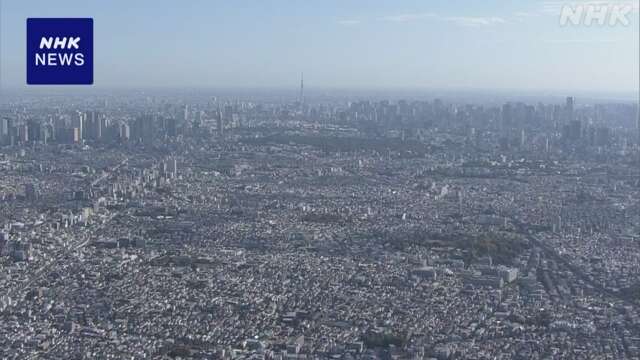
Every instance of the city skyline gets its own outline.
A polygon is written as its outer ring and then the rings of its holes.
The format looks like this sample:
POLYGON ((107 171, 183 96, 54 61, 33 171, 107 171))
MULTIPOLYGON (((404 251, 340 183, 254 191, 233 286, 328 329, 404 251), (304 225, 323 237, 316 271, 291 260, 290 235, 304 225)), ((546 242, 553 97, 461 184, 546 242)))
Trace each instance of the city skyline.
POLYGON ((0 352, 2 359, 220 359, 224 360, 593 359, 640 359, 640 121, 638 0, 392 1, 373 0, 93 1, 0 0, 0 352))
POLYGON ((618 102, 586 105, 569 94, 560 102, 511 102, 489 105, 433 99, 421 100, 370 98, 354 101, 335 95, 318 104, 300 92, 298 101, 265 92, 264 98, 214 96, 204 91, 153 96, 137 91, 91 95, 19 96, 0 103, 0 315, 0 351, 8 359, 152 358, 237 359, 498 359, 596 358, 637 359, 640 355, 640 210, 639 140, 636 124, 637 105, 618 102))

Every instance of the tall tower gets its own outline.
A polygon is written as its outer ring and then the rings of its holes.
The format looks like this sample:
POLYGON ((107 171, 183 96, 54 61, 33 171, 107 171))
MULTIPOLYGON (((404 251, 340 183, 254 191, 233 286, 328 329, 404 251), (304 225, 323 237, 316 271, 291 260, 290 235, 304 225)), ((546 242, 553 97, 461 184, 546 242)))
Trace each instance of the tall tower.
POLYGON ((299 102, 301 105, 304 104, 304 73, 301 73, 300 91, 299 98, 299 102))

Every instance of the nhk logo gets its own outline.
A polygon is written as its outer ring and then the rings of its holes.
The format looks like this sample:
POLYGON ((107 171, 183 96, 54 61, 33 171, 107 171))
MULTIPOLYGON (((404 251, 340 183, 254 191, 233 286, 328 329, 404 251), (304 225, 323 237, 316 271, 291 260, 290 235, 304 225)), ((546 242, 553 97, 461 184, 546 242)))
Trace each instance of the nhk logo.
POLYGON ((89 18, 28 18, 27 23, 27 84, 93 84, 93 19, 89 18))
POLYGON ((631 14, 638 11, 638 3, 630 1, 586 1, 584 2, 576 2, 563 4, 560 9, 560 26, 630 26, 631 14))
MULTIPOLYGON (((45 52, 36 53, 36 65, 57 66, 68 66, 72 65, 79 66, 84 66, 84 53, 67 53, 45 52)), ((39 48, 41 49, 72 49, 79 50, 78 42, 80 41, 81 37, 69 38, 64 37, 62 38, 44 37, 41 40, 39 48)))

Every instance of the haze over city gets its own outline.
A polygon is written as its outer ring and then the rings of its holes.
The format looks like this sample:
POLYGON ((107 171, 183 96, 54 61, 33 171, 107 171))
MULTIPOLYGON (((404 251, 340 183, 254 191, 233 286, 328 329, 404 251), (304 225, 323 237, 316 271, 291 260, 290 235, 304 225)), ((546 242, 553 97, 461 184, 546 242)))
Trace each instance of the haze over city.
POLYGON ((296 87, 301 71, 306 74, 307 82, 317 89, 420 89, 538 91, 560 95, 568 91, 623 95, 631 98, 638 92, 639 70, 638 12, 636 7, 629 16, 629 26, 560 26, 559 18, 561 6, 581 2, 541 1, 401 1, 267 1, 143 1, 114 3, 97 1, 17 1, 5 0, 0 3, 1 85, 5 88, 24 87, 25 21, 26 17, 93 17, 95 22, 95 87, 180 87, 287 88, 296 87))

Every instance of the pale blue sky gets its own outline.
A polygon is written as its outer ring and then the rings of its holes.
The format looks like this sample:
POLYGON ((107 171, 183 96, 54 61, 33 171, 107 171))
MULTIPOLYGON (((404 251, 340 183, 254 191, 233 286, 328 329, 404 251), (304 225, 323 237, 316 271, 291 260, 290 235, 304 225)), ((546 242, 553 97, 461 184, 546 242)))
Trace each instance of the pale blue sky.
POLYGON ((6 88, 25 85, 25 18, 30 17, 94 17, 95 86, 122 87, 286 87, 297 86, 302 71, 308 87, 354 88, 378 88, 493 89, 618 92, 638 92, 639 73, 638 12, 634 10, 629 26, 559 26, 559 7, 567 2, 524 0, 470 0, 396 1, 358 0, 199 0, 195 1, 125 0, 0 0, 0 62, 2 86, 6 88))

